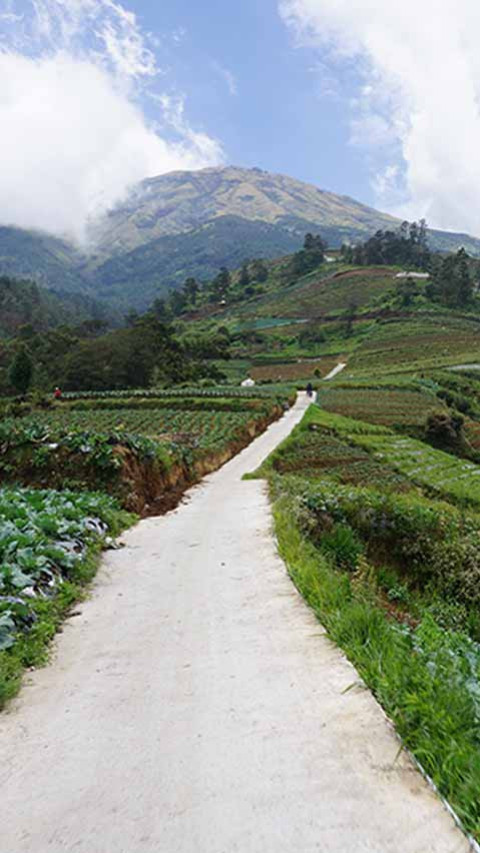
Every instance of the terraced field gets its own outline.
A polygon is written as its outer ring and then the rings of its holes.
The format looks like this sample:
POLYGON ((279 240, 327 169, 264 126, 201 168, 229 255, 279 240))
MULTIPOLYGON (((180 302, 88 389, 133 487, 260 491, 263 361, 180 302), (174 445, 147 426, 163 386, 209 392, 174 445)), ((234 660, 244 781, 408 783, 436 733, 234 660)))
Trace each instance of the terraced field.
POLYGON ((273 462, 274 470, 282 474, 297 474, 310 480, 328 477, 345 484, 368 484, 397 492, 411 490, 412 484, 408 478, 374 458, 371 453, 359 446, 354 446, 346 441, 327 432, 310 430, 300 433, 296 441, 286 445, 285 449, 277 452, 273 462))
POLYGON ((254 313, 258 317, 309 318, 342 313, 348 305, 354 303, 358 308, 362 308, 391 291, 395 286, 394 273, 390 268, 363 268, 351 270, 341 270, 334 274, 329 271, 321 275, 315 273, 298 280, 293 286, 283 288, 278 292, 267 295, 242 309, 243 314, 254 313))
POLYGON ((447 411, 446 406, 431 393, 404 389, 373 388, 365 387, 343 387, 321 388, 318 393, 318 403, 324 409, 359 420, 394 428, 423 427, 429 415, 447 411))
POLYGON ((417 484, 463 505, 471 505, 480 510, 480 466, 431 447, 414 439, 393 435, 357 435, 351 439, 356 444, 374 453, 374 458, 391 466, 417 484))
POLYGON ((233 411, 217 412, 193 411, 161 408, 157 409, 120 409, 112 410, 72 411, 68 409, 34 415, 36 423, 54 431, 68 429, 108 433, 114 431, 123 431, 135 434, 140 434, 165 441, 173 441, 177 439, 203 450, 222 447, 234 438, 239 429, 248 425, 256 415, 250 411, 239 412, 233 411))
POLYGON ((426 369, 480 360, 480 323, 473 320, 440 314, 438 316, 424 317, 378 323, 366 340, 362 342, 349 364, 349 368, 352 372, 374 376, 391 372, 426 369))
POLYGON ((375 481, 382 487, 407 490, 409 483, 462 506, 470 506, 480 510, 480 465, 439 450, 421 441, 396 433, 384 426, 363 422, 332 413, 315 405, 308 416, 310 432, 299 434, 294 442, 277 452, 275 464, 282 473, 296 472, 318 477, 334 475, 341 482, 349 482, 371 486, 375 481))
POLYGON ((317 359, 305 359, 290 363, 283 363, 253 366, 249 371, 251 376, 257 381, 280 382, 285 382, 299 380, 306 380, 316 378, 324 378, 338 363, 338 358, 325 358, 317 359))

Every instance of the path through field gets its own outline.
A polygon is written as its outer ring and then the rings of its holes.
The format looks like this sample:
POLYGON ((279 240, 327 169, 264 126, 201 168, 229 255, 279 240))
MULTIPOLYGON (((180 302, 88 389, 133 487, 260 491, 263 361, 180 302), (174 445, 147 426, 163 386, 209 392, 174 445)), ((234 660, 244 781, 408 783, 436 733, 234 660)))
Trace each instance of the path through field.
POLYGON ((167 516, 146 520, 125 536, 126 548, 108 554, 91 599, 81 607, 82 614, 69 620, 59 641, 54 663, 31 676, 19 699, 0 718, 0 853, 328 853, 463 853, 470 848, 448 814, 404 755, 397 760, 398 743, 377 703, 361 685, 348 690, 357 676, 296 593, 275 550, 270 509, 264 482, 241 480, 242 474, 255 468, 300 419, 307 403, 303 395, 296 407, 232 461, 193 490, 188 501, 167 516))
POLYGON ((336 367, 331 370, 324 378, 324 381, 328 381, 333 379, 340 373, 344 370, 347 365, 346 363, 339 363, 336 367))

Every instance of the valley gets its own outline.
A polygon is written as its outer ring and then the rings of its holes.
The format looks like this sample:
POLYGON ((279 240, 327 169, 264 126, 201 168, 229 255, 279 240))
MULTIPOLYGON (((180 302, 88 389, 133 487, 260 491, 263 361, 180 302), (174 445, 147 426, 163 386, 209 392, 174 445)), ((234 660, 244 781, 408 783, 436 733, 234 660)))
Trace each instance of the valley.
MULTIPOLYGON (((69 767, 68 798, 76 795, 92 767, 83 746, 90 719, 107 719, 116 736, 106 743, 102 726, 93 731, 94 752, 114 768, 115 782, 99 811, 89 798, 85 807, 100 826, 118 798, 133 824, 139 817, 133 804, 124 800, 112 750, 135 706, 142 731, 154 731, 162 718, 176 754, 193 755, 192 792, 209 815, 204 793, 204 761, 217 767, 209 783, 219 803, 217 735, 230 745, 245 738, 253 750, 243 783, 259 791, 258 755, 272 777, 291 766, 286 827, 295 825, 303 795, 310 817, 318 768, 328 761, 334 796, 318 775, 326 803, 343 813, 348 784, 354 784, 356 822, 377 797, 380 819, 365 820, 361 829, 371 849, 397 850, 407 800, 416 824, 412 836, 402 837, 403 849, 417 852, 422 826, 436 827, 435 850, 472 849, 480 842, 478 696, 480 673, 480 377, 480 262, 462 249, 437 252, 422 223, 366 233, 356 244, 326 248, 325 233, 304 232, 296 245, 268 243, 286 197, 260 207, 266 220, 242 233, 256 233, 255 254, 247 258, 233 220, 222 221, 224 210, 254 203, 237 190, 233 174, 222 206, 213 193, 208 231, 228 230, 235 262, 199 251, 197 268, 186 252, 177 257, 156 213, 157 184, 147 187, 152 221, 141 219, 136 205, 111 218, 110 228, 130 235, 130 254, 97 255, 97 271, 130 310, 112 320, 97 310, 103 294, 64 297, 26 281, 3 278, 0 359, 0 704, 5 707, 12 796, 32 779, 39 731, 32 736, 33 752, 19 744, 22 733, 39 713, 50 752, 69 767), (72 752, 64 756, 56 726, 73 711, 77 736, 72 752), (155 276, 164 248, 179 285, 162 291, 155 276), (346 741, 361 769, 347 782, 348 756, 338 746, 346 741), (299 680, 306 727, 295 725, 299 707, 290 689, 299 680), (141 247, 139 233, 157 228, 160 233, 141 247), (30 670, 48 662, 56 633, 54 662, 30 676, 30 670), (396 827, 392 844, 385 842, 385 823, 396 827), (463 837, 441 802, 452 808, 463 837), (284 567, 305 601, 296 596, 284 567), (198 268, 212 271, 201 281, 198 268), (316 399, 305 397, 308 382, 316 399), (384 714, 394 723, 398 743, 384 714)), ((163 737, 146 747, 135 726, 126 740, 125 757, 132 773, 140 747, 146 757, 138 771, 142 790, 169 790, 176 809, 182 805, 186 778, 179 767, 171 788, 163 737)), ((34 833, 19 844, 18 826, 10 824, 10 843, 29 853, 63 797, 46 764, 34 833)), ((184 228, 174 240, 190 239, 193 210, 202 210, 203 186, 174 175, 169 186, 185 193, 185 208, 165 213, 165 228, 184 228)), ((225 762, 228 797, 236 798, 239 757, 225 762)), ((305 844, 332 836, 309 818, 305 824, 305 844)), ((89 851, 92 838, 79 838, 82 809, 68 821, 68 831, 89 851)), ((269 799, 257 818, 267 829, 270 809, 279 806, 269 799)), ((345 228, 359 228, 366 211, 354 210, 345 228)), ((225 850, 232 840, 228 822, 219 822, 225 850)), ((116 826, 109 821, 103 836, 120 844, 116 826)), ((198 832, 209 838, 209 824, 198 820, 198 832)), ((154 821, 153 834, 160 839, 162 821, 154 821)), ((333 199, 323 198, 314 203, 334 207, 333 199)), ((115 246, 112 229, 102 238, 115 246)))

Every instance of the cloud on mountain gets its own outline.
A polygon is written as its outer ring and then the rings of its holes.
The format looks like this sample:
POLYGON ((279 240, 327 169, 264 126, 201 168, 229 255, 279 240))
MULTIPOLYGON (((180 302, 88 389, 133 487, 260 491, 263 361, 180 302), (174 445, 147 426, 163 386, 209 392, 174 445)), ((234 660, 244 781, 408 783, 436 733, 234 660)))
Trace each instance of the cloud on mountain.
POLYGON ((426 216, 430 223, 439 227, 480 233, 480 54, 478 50, 480 23, 477 0, 426 0, 421 4, 413 0, 396 0, 388 4, 380 0, 365 0, 359 5, 346 0, 280 0, 279 8, 284 21, 294 30, 298 44, 317 45, 330 66, 356 66, 360 85, 354 98, 348 93, 352 122, 352 143, 366 148, 372 167, 378 203, 401 215, 412 217, 426 216))
POLYGON ((0 191, 3 224, 39 228, 85 240, 89 221, 124 197, 130 186, 143 178, 176 169, 198 168, 220 163, 224 156, 219 142, 189 125, 183 95, 165 93, 156 54, 159 45, 142 31, 134 13, 112 0, 25 0, 0 0, 0 163, 0 191), (155 99, 155 123, 147 121, 143 107, 149 94, 155 99))

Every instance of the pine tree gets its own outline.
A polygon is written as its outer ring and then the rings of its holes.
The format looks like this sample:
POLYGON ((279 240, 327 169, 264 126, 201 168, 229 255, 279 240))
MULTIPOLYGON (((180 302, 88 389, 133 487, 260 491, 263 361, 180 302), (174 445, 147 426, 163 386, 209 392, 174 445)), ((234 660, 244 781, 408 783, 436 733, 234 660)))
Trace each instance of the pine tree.
POLYGON ((183 287, 183 291, 188 302, 193 306, 195 306, 197 301, 197 297, 200 289, 199 285, 194 277, 188 277, 185 281, 183 287))
POLYGON ((33 362, 25 346, 21 346, 9 368, 9 381, 11 386, 22 395, 26 393, 31 384, 33 376, 33 362))
POLYGON ((457 266, 457 305, 461 307, 468 305, 472 298, 473 294, 473 287, 468 264, 468 255, 463 247, 457 254, 456 258, 457 266))
POLYGON ((250 283, 250 276, 248 267, 248 263, 245 262, 242 266, 240 274, 239 283, 242 288, 247 287, 250 283))

